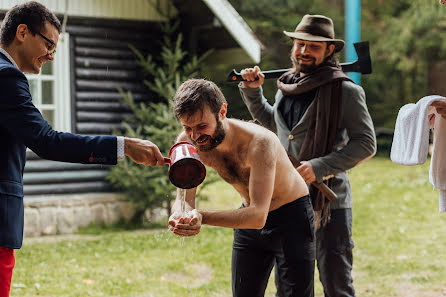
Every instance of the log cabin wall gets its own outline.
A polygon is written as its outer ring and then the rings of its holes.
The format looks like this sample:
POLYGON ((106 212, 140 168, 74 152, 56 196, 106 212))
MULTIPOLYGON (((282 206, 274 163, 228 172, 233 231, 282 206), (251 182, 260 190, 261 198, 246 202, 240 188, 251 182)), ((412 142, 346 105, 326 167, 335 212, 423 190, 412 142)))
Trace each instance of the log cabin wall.
MULTIPOLYGON (((71 131, 75 133, 89 135, 110 134, 116 130, 122 129, 121 121, 131 116, 130 109, 120 102, 122 95, 118 92, 117 87, 121 87, 125 91, 131 91, 135 100, 147 102, 156 100, 144 85, 140 66, 136 63, 136 57, 129 47, 130 43, 145 53, 156 54, 159 49, 158 41, 159 35, 158 27, 155 22, 148 22, 79 18, 70 18, 65 29, 70 36, 71 131)), ((27 156, 28 160, 26 164, 24 178, 24 191, 27 198, 38 195, 101 192, 109 192, 113 190, 105 178, 111 166, 97 165, 74 164, 43 160, 29 150, 27 156)))

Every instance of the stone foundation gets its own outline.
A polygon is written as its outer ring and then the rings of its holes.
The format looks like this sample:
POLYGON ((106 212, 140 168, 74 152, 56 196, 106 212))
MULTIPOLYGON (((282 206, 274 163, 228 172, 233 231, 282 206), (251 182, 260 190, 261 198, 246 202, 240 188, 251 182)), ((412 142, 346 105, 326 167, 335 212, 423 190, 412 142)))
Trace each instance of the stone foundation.
POLYGON ((43 196, 36 196, 24 199, 24 236, 35 236, 55 234, 69 234, 77 231, 81 227, 89 226, 92 223, 110 225, 121 220, 128 221, 132 219, 135 213, 133 206, 128 202, 122 201, 122 194, 108 193, 95 193, 91 194, 79 194, 65 195, 43 196))

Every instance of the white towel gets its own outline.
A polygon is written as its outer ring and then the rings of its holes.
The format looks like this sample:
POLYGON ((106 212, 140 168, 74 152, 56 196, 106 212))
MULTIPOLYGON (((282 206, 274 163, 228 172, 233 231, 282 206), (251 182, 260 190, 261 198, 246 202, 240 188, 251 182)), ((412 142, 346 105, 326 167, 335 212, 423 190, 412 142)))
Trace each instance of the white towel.
POLYGON ((440 100, 446 100, 444 97, 434 95, 424 97, 415 104, 412 103, 404 105, 400 110, 397 117, 391 151, 391 160, 396 163, 404 165, 416 165, 425 163, 428 154, 429 144, 429 116, 435 113, 434 132, 434 139, 432 156, 429 173, 429 178, 434 187, 440 190, 439 205, 440 212, 446 212, 446 120, 435 112, 435 108, 429 106, 433 101, 440 100))

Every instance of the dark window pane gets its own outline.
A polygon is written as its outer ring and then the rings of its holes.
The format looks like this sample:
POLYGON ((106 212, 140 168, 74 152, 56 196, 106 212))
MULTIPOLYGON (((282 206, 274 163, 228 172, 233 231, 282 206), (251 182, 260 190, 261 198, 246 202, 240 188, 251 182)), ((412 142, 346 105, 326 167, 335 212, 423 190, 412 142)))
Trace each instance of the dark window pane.
POLYGON ((42 110, 42 114, 46 121, 53 127, 54 127, 54 111, 52 110, 42 110))
POLYGON ((53 104, 54 102, 54 82, 52 81, 42 81, 42 104, 53 104))
POLYGON ((38 89, 37 80, 29 80, 29 85, 33 103, 36 104, 36 101, 38 97, 38 89))
POLYGON ((49 75, 53 74, 53 62, 47 61, 49 62, 44 63, 42 66, 41 70, 41 74, 49 75))

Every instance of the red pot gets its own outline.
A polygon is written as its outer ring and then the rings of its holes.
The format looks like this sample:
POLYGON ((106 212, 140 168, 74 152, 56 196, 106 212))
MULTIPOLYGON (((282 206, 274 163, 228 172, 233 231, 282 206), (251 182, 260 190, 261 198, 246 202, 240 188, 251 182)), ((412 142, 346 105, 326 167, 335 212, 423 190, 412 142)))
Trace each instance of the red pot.
POLYGON ((197 148, 193 144, 186 142, 179 142, 172 146, 169 152, 169 158, 164 158, 169 165, 169 179, 173 185, 179 188, 188 189, 196 187, 202 183, 206 175, 206 169, 199 157, 197 148))

